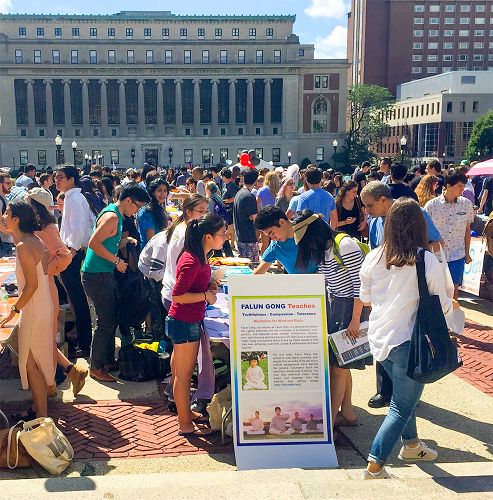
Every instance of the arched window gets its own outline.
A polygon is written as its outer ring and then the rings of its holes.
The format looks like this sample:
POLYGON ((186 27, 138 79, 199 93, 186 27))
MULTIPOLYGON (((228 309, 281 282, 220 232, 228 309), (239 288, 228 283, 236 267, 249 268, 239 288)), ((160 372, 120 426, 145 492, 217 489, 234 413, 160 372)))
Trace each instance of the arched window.
POLYGON ((318 97, 318 98, 314 100, 312 108, 312 133, 328 133, 328 104, 326 99, 322 97, 318 97))

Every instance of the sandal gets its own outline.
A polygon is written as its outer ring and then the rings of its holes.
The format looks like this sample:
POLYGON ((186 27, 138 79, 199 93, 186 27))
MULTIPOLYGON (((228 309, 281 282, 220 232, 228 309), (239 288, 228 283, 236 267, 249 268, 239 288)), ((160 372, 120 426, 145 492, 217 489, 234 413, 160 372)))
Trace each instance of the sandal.
POLYGON ((25 421, 35 420, 37 417, 36 413, 31 406, 26 410, 17 412, 12 414, 12 417, 14 421, 18 422, 22 420, 25 421))
POLYGON ((339 427, 343 426, 348 427, 355 427, 359 426, 359 419, 357 418, 353 420, 350 420, 343 416, 341 412, 338 412, 334 423, 334 427, 339 427))
POLYGON ((197 428, 192 431, 187 432, 181 431, 178 432, 178 435, 184 437, 189 437, 196 436, 194 437, 206 436, 210 436, 216 432, 212 429, 208 428, 209 429, 206 429, 197 428))

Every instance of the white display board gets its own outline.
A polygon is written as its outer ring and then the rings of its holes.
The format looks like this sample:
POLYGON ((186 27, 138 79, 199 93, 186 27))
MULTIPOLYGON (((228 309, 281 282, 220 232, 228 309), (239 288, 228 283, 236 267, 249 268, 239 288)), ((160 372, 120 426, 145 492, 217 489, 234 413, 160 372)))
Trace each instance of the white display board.
POLYGON ((485 251, 486 245, 481 238, 472 238, 470 246, 470 255, 473 261, 469 264, 466 264, 463 279, 463 283, 460 289, 468 293, 479 296, 480 292, 480 285, 485 251))
POLYGON ((315 467, 338 467, 333 441, 330 402, 327 324, 324 279, 322 275, 269 275, 258 276, 229 276, 230 333, 234 443, 236 463, 239 470, 266 468, 315 467))

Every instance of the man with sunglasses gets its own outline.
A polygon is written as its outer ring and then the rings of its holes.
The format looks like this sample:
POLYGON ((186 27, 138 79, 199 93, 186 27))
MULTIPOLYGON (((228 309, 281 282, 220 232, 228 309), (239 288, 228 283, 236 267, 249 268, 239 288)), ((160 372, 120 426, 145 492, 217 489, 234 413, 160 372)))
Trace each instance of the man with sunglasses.
POLYGON ((129 183, 122 189, 118 202, 110 204, 101 211, 96 221, 93 232, 90 238, 86 255, 82 267, 82 282, 84 290, 93 303, 97 318, 96 327, 92 341, 90 362, 91 366, 90 375, 93 379, 103 382, 114 382, 117 380, 108 372, 115 366, 115 335, 117 324, 117 311, 116 288, 114 269, 124 274, 128 265, 117 256, 119 247, 127 244, 126 239, 122 240, 122 234, 123 216, 132 217, 143 206, 151 200, 145 189, 136 183, 129 183))

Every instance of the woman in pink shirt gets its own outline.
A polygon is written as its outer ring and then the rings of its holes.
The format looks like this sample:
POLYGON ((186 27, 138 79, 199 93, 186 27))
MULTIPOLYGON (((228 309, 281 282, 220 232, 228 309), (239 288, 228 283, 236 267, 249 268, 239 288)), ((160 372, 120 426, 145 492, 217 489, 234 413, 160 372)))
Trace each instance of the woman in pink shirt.
POLYGON ((210 434, 210 430, 197 427, 196 422, 203 416, 190 410, 190 383, 198 352, 201 328, 205 313, 206 304, 212 304, 216 302, 216 289, 210 282, 211 272, 207 259, 208 255, 211 251, 221 249, 227 236, 225 221, 218 216, 211 213, 189 223, 186 231, 184 249, 177 263, 176 282, 172 292, 172 302, 166 322, 167 335, 173 343, 173 351, 171 361, 173 384, 173 392, 178 414, 179 434, 183 436, 210 434))

